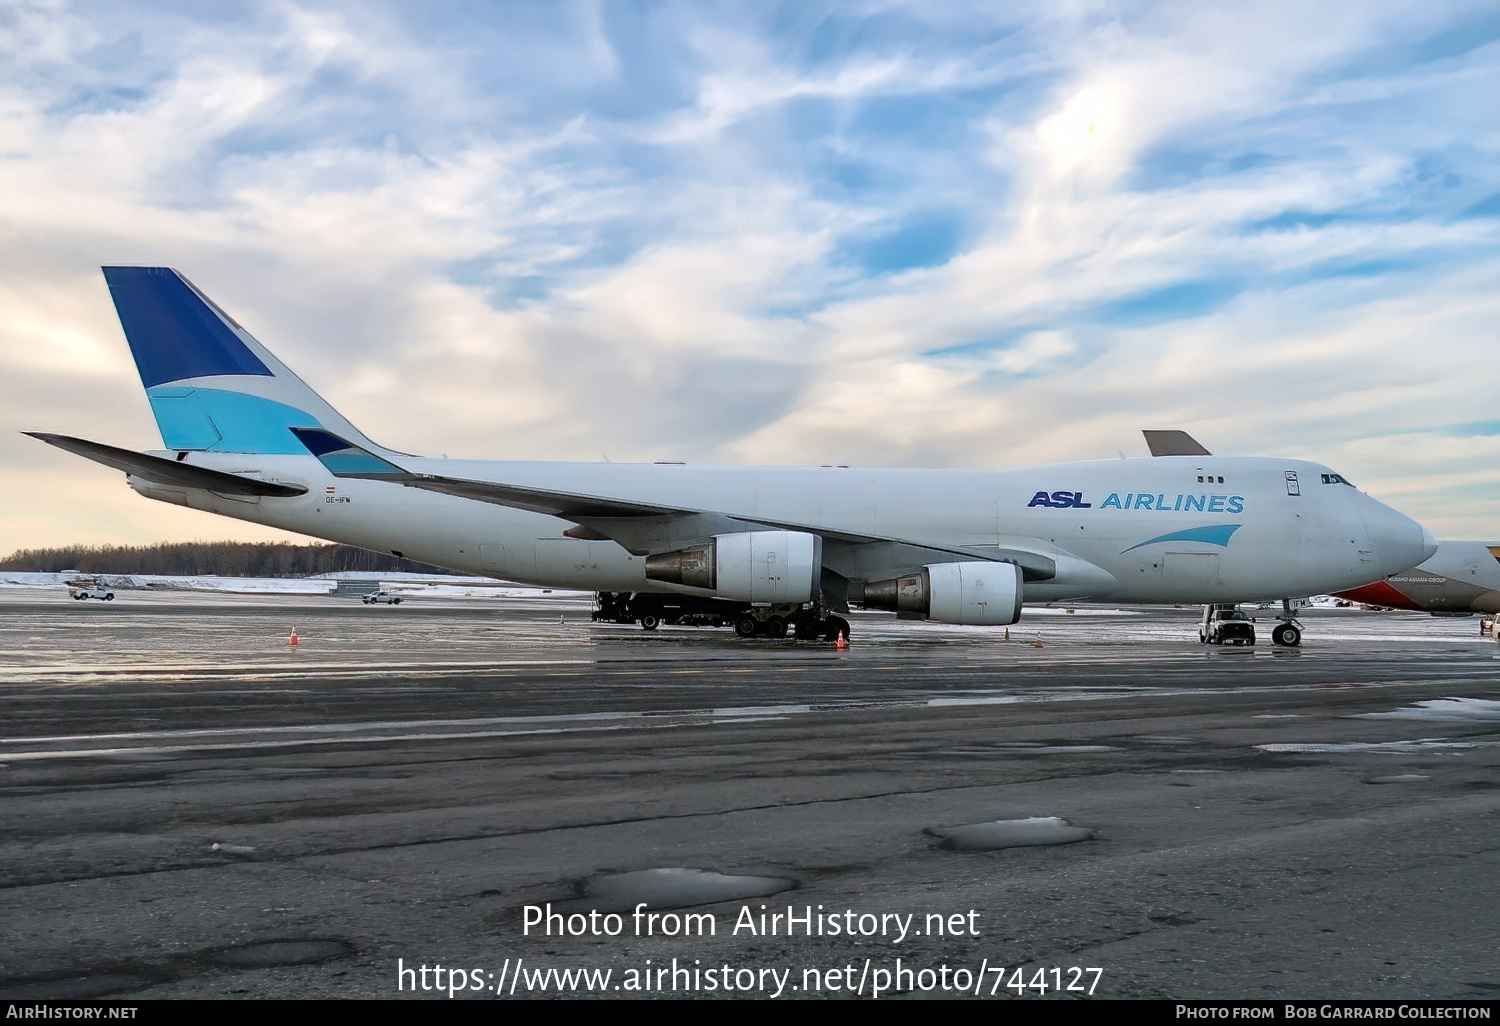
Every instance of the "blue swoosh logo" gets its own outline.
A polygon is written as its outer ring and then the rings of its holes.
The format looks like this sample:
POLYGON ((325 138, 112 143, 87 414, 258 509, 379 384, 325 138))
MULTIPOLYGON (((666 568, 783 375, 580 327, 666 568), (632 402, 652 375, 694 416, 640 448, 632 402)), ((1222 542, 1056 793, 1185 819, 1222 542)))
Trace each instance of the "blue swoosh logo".
POLYGON ((1122 554, 1144 546, 1171 541, 1182 541, 1199 542, 1222 546, 1227 546, 1230 536, 1243 525, 1229 524, 1194 528, 1170 533, 1147 540, 1122 551, 1122 554))

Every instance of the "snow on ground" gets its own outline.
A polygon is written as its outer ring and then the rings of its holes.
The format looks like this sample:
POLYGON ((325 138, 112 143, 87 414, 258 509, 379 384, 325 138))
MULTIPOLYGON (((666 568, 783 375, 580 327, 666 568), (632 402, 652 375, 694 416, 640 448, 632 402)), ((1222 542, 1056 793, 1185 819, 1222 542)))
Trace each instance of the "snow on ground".
POLYGON ((591 592, 533 588, 479 577, 444 577, 406 573, 372 573, 350 572, 307 578, 244 578, 209 576, 182 576, 15 572, 3 571, 0 575, 0 589, 65 589, 68 583, 95 580, 104 587, 116 590, 177 591, 244 594, 331 595, 336 593, 339 581, 356 580, 378 585, 381 589, 407 597, 472 599, 593 596, 591 592))

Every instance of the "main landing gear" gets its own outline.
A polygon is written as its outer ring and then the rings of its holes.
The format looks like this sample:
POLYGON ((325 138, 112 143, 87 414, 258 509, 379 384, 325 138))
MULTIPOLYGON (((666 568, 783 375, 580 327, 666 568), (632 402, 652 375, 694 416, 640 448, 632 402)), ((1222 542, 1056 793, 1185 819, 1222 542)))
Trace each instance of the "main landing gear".
POLYGON ((840 635, 847 641, 850 634, 850 624, 844 617, 836 615, 820 617, 813 613, 804 612, 796 614, 790 618, 774 614, 759 618, 753 613, 747 612, 735 620, 734 629, 741 638, 761 636, 774 640, 785 639, 789 633, 798 640, 819 640, 836 641, 840 635))
POLYGON ((639 623, 644 630, 653 631, 663 624, 712 627, 731 626, 740 637, 779 640, 791 636, 799 640, 837 642, 841 636, 846 643, 850 636, 850 623, 845 617, 829 612, 821 603, 804 606, 757 606, 724 600, 672 594, 611 592, 597 593, 593 620, 625 624, 639 623))

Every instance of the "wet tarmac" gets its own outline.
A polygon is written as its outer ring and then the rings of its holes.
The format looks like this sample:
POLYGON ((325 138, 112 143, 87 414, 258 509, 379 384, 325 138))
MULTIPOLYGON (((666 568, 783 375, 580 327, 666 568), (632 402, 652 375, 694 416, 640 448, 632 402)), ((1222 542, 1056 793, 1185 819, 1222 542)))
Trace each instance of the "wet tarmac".
POLYGON ((729 630, 593 625, 577 601, 434 601, 370 608, 353 599, 122 594, 108 605, 35 592, 0 595, 0 997, 471 997, 567 995, 754 996, 871 996, 886 972, 884 996, 961 996, 944 982, 966 971, 970 996, 1068 996, 1069 968, 1099 969, 1095 996, 1187 998, 1494 998, 1499 989, 1500 648, 1472 620, 1334 611, 1309 613, 1300 650, 1198 645, 1194 610, 1033 610, 1009 633, 853 616, 853 645, 737 639, 729 630), (610 981, 533 977, 546 969, 611 971, 610 981))

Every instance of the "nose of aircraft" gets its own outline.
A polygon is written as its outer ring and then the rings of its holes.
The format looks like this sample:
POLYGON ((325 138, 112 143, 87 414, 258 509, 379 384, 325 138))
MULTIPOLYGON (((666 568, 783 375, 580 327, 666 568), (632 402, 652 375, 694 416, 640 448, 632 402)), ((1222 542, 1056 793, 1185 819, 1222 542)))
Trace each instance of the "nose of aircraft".
POLYGON ((1424 562, 1435 554, 1439 546, 1438 541, 1431 531, 1424 526, 1422 529, 1422 537, 1423 553, 1422 562, 1424 562))
POLYGON ((1417 566, 1437 552, 1438 542, 1431 532, 1416 521, 1377 501, 1362 495, 1361 515, 1366 526, 1376 563, 1383 575, 1395 573, 1417 566))

